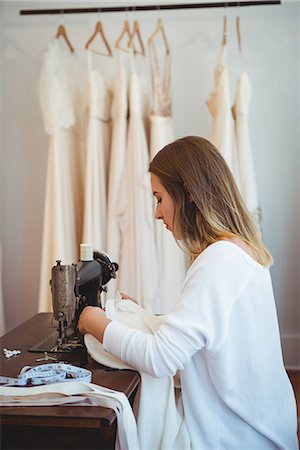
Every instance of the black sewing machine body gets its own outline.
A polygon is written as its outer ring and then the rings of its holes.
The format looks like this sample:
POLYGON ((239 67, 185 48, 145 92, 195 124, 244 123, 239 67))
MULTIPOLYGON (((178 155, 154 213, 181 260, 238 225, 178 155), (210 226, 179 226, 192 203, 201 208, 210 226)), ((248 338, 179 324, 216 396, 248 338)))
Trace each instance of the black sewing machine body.
POLYGON ((56 265, 52 269, 52 276, 50 283, 52 295, 53 317, 59 323, 54 331, 44 339, 28 350, 34 352, 60 353, 85 350, 82 337, 77 329, 78 319, 83 309, 87 306, 101 306, 101 293, 106 290, 106 285, 111 278, 115 278, 118 268, 118 264, 111 261, 108 255, 103 252, 93 252, 93 259, 86 261, 79 260, 77 264, 64 265, 58 260, 56 265))

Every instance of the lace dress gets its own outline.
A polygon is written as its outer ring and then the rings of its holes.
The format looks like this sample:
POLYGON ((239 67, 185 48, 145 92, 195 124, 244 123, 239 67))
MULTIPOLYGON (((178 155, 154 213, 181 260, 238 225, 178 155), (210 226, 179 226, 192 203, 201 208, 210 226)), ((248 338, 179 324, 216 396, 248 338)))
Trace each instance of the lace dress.
POLYGON ((40 280, 39 303, 38 308, 39 312, 52 311, 52 303, 49 282, 51 275, 51 269, 58 258, 64 264, 70 264, 78 260, 79 247, 81 230, 81 211, 82 205, 81 178, 82 172, 80 155, 81 147, 81 124, 83 108, 83 98, 82 94, 83 80, 83 72, 76 55, 72 54, 62 46, 59 40, 55 39, 49 44, 45 54, 40 79, 40 100, 44 121, 45 130, 49 137, 49 143, 45 198, 40 280))
MULTIPOLYGON (((165 229, 161 220, 155 220, 155 233, 159 272, 159 281, 158 294, 152 307, 153 312, 157 314, 164 314, 170 312, 175 306, 179 298, 182 285, 186 270, 186 263, 184 253, 178 246, 171 232, 165 229)), ((161 148, 174 140, 171 99, 171 84, 170 80, 171 62, 169 53, 165 55, 164 73, 162 77, 160 73, 156 51, 153 42, 149 47, 150 55, 153 95, 153 102, 152 113, 150 116, 150 157, 153 158, 161 148)))

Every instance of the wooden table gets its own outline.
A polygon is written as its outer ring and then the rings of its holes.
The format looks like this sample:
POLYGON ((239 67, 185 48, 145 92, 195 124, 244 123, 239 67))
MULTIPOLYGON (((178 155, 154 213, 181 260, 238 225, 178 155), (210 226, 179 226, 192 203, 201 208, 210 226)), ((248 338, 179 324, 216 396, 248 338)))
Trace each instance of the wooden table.
MULTIPOLYGON (((1 412, 1 449, 54 449, 58 450, 71 449, 114 449, 116 429, 116 416, 113 410, 107 408, 92 406, 76 406, 26 407, 2 407, 1 412)), ((57 324, 53 320, 51 313, 39 313, 1 338, 0 343, 1 358, 0 375, 5 376, 15 377, 19 374, 22 367, 26 365, 33 366, 37 365, 36 359, 42 357, 44 354, 28 352, 31 347, 56 329, 57 324), (20 349, 22 353, 9 359, 4 358, 3 348, 12 349, 20 349)), ((68 354, 64 353, 57 356, 59 360, 65 361, 78 366, 86 368, 92 371, 92 382, 99 385, 123 392, 132 403, 140 378, 138 372, 127 370, 112 370, 95 362, 84 352, 79 354, 68 354)))

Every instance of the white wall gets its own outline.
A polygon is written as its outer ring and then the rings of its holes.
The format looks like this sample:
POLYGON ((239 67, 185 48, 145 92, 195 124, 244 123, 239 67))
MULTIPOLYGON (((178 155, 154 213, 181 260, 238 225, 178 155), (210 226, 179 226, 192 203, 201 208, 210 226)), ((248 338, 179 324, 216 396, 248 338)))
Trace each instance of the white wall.
MULTIPOLYGON (((300 185, 296 175, 299 165, 299 82, 300 2, 287 2, 280 6, 240 7, 243 54, 243 64, 247 69, 253 84, 253 95, 250 114, 250 125, 259 195, 263 212, 263 228, 265 241, 273 254, 275 262, 272 274, 283 342, 285 361, 288 366, 300 366, 300 287, 299 256, 300 252, 299 197, 300 185)), ((3 285, 7 331, 33 315, 37 309, 47 146, 48 139, 44 132, 38 97, 38 82, 43 53, 49 40, 53 37, 60 20, 59 16, 19 16, 19 9, 76 6, 75 2, 7 2, 0 3, 1 21, 0 25, 1 53, 2 126, 1 141, 1 238, 3 245, 3 285)), ((211 121, 205 102, 212 87, 213 70, 218 58, 224 8, 161 12, 173 55, 172 73, 174 118, 176 135, 198 134, 209 138, 211 121)), ((69 36, 81 59, 85 60, 83 47, 93 30, 98 15, 65 15, 64 20, 69 36)), ((234 32, 234 21, 237 9, 228 8, 229 55, 233 92, 241 65, 234 32)), ((121 31, 125 13, 101 15, 109 42, 113 45, 121 31)), ((145 42, 154 29, 158 12, 129 13, 128 18, 139 18, 143 38, 145 42)), ((107 2, 97 2, 97 6, 106 6, 107 2)), ((115 66, 111 61, 110 73, 115 66)), ((143 64, 147 70, 147 59, 143 64)), ((114 5, 125 3, 109 2, 114 5)))

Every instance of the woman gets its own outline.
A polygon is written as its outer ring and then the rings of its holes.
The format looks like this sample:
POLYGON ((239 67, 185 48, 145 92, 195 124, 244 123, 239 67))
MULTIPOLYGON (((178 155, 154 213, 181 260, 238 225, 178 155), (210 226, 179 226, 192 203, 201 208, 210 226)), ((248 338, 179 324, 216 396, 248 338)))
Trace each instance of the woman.
POLYGON ((269 270, 272 258, 262 242, 259 234, 241 198, 231 173, 221 155, 213 145, 203 138, 191 136, 179 139, 163 148, 150 163, 150 170, 153 193, 157 200, 156 217, 162 221, 191 257, 191 264, 184 281, 180 300, 175 310, 165 316, 165 321, 152 336, 106 318, 100 308, 87 307, 80 316, 79 329, 83 334, 90 333, 103 343, 105 349, 139 371, 158 377, 180 373, 184 414, 193 449, 258 449, 297 449, 297 426, 295 401, 292 388, 283 364, 276 311, 269 270))

